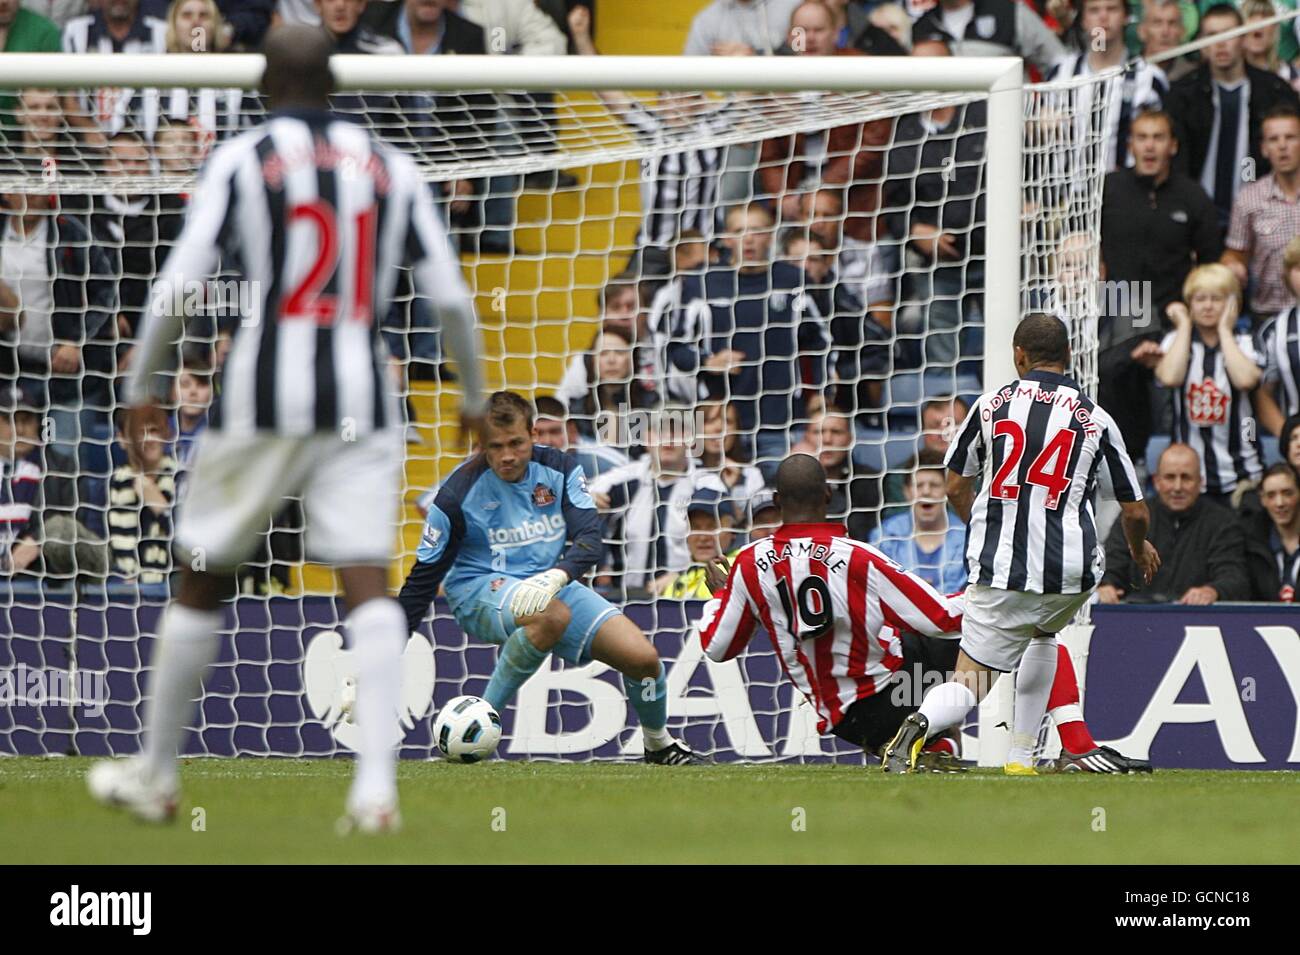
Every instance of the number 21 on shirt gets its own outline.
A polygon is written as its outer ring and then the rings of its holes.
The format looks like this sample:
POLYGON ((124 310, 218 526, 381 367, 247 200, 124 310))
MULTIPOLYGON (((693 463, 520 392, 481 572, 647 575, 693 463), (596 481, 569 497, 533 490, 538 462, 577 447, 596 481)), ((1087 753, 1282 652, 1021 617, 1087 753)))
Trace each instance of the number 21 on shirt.
MULTIPOLYGON (((323 294, 322 290, 341 265, 339 229, 335 210, 330 204, 318 199, 293 205, 288 214, 288 224, 303 222, 314 228, 317 252, 316 258, 302 279, 281 302, 280 321, 311 319, 319 326, 332 326, 336 321, 338 309, 338 296, 323 294)), ((354 263, 353 298, 350 319, 363 325, 369 325, 372 321, 377 207, 373 204, 354 216, 356 258, 354 263)))

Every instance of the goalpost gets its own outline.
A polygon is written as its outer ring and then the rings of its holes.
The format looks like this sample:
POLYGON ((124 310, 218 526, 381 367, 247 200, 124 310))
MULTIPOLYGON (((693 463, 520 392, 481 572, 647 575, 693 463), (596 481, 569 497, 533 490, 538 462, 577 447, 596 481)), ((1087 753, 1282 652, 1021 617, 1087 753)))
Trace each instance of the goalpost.
MULTIPOLYGON (((1056 311, 1069 324, 1078 362, 1075 371, 1095 391, 1101 131, 1117 72, 1063 83, 1026 87, 1017 58, 777 57, 777 58, 335 56, 338 91, 359 115, 413 153, 453 214, 453 233, 472 235, 483 223, 456 228, 456 214, 491 220, 490 203, 512 207, 486 227, 514 236, 509 256, 466 250, 463 261, 487 343, 489 382, 530 396, 553 394, 600 326, 593 299, 617 285, 641 211, 634 195, 657 159, 690 150, 715 150, 751 192, 707 200, 719 237, 721 211, 764 193, 757 144, 796 133, 825 144, 831 130, 877 123, 889 130, 886 142, 867 145, 861 131, 848 159, 875 150, 875 170, 864 178, 836 183, 844 197, 859 185, 877 190, 877 208, 866 210, 877 246, 887 214, 911 223, 916 208, 886 209, 891 153, 909 144, 894 138, 901 117, 948 106, 984 105, 981 158, 906 173, 979 183, 971 221, 958 230, 963 249, 951 267, 983 281, 960 289, 956 325, 944 332, 962 336, 960 355, 937 358, 929 353, 943 291, 933 286, 897 303, 887 369, 840 380, 853 394, 869 381, 883 396, 879 408, 853 407, 859 422, 854 460, 883 474, 883 487, 916 450, 918 425, 898 426, 892 405, 906 406, 918 422, 925 399, 971 394, 959 371, 981 361, 984 387, 1012 380, 1011 339, 1018 318, 1029 308, 1056 311), (587 92, 659 90, 658 101, 632 96, 668 135, 641 139, 587 92), (574 190, 529 189, 520 178, 561 169, 580 173, 574 190), (728 122, 714 127, 694 123, 700 103, 725 105, 728 122), (1061 241, 1076 236, 1077 259, 1065 279, 1061 241), (1090 87, 1089 111, 1077 106, 1079 90, 1090 87), (434 123, 417 120, 414 110, 429 109, 434 123), (968 250, 981 231, 983 250, 968 250)), ((6 55, 0 88, 15 98, 0 119, 10 129, 8 157, 0 158, 0 194, 59 194, 63 209, 105 222, 125 200, 187 194, 198 155, 164 152, 152 134, 169 125, 156 119, 179 101, 171 90, 256 90, 263 58, 257 55, 6 55), (33 134, 23 90, 59 90, 64 103, 111 82, 107 106, 98 117, 110 134, 122 114, 155 152, 148 173, 129 168, 113 146, 88 147, 79 126, 61 126, 60 139, 33 134)), ((0 608, 0 671, 26 668, 98 674, 103 706, 46 700, 41 706, 0 708, 0 752, 132 752, 159 593, 86 581, 78 547, 71 548, 71 569, 49 560, 35 589, 14 583, 0 608)), ((337 632, 339 617, 328 599, 247 594, 209 685, 190 753, 331 755, 348 749, 350 659, 337 632)), ((686 737, 697 749, 747 759, 849 758, 835 744, 818 742, 807 709, 793 703, 770 653, 755 648, 737 664, 705 665, 683 640, 690 623, 676 607, 640 594, 627 600, 647 629, 668 635, 659 645, 670 673, 670 714, 688 719, 686 737)), ((502 740, 503 755, 635 755, 640 738, 628 730, 621 686, 602 667, 542 669, 518 697, 512 733, 502 740)), ((404 661, 405 756, 429 756, 429 722, 440 704, 490 673, 492 650, 467 641, 443 610, 428 635, 412 638, 404 661)), ((408 569, 420 536, 420 500, 458 461, 449 444, 455 384, 404 383, 422 443, 410 445, 401 527, 401 567, 408 569)), ((98 514, 98 536, 111 538, 112 431, 87 425, 83 413, 78 434, 78 514, 98 514)), ((115 308, 124 307, 123 278, 148 280, 123 265, 134 241, 120 229, 90 238, 116 261, 115 308)), ((982 709, 980 762, 999 764, 997 695, 982 709)), ((203 302, 209 322, 196 336, 219 344, 221 317, 237 312, 237 301, 203 302)), ((900 239, 885 276, 897 293, 915 264, 900 239)), ((857 214, 851 207, 832 215, 843 245, 821 250, 836 258, 850 244, 843 234, 857 214)), ((808 239, 808 219, 776 222, 778 236, 808 239)), ((169 207, 146 203, 142 216, 158 222, 157 242, 169 207)), ((319 589, 320 571, 294 578, 293 590, 319 589)), ((403 331, 430 334, 407 307, 403 331)), ((808 354, 831 362, 831 340, 808 354)), ((110 347, 119 361, 129 344, 129 333, 110 347)), ((791 187, 812 194, 827 186, 816 181, 791 187)), ((112 390, 93 408, 110 415, 112 390)), ((104 106, 106 95, 85 98, 88 110, 104 106)))

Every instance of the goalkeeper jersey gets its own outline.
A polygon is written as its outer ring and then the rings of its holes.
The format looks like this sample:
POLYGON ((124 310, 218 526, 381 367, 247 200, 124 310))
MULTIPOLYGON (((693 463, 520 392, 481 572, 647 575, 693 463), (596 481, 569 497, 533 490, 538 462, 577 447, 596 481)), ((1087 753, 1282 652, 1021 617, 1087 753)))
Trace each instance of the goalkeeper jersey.
POLYGON ((497 577, 525 578, 556 567, 567 572, 571 580, 579 580, 596 565, 603 544, 600 521, 580 465, 571 453, 536 444, 525 475, 519 482, 504 482, 489 468, 484 454, 475 455, 459 466, 438 489, 428 513, 415 564, 399 596, 412 630, 419 624, 441 583, 453 612, 486 579, 497 577))

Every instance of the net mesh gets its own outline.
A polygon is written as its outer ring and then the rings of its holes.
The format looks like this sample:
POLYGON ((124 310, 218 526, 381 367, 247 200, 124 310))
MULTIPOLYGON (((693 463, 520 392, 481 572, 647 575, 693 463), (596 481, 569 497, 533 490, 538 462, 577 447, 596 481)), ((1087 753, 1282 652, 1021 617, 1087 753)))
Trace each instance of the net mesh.
MULTIPOLYGON (((777 463, 796 449, 819 454, 836 484, 832 515, 902 553, 912 542, 889 519, 907 515, 915 462, 943 449, 964 407, 981 389, 984 323, 982 296, 987 183, 985 98, 972 94, 546 94, 488 91, 342 94, 335 105, 417 159, 442 206, 477 306, 489 386, 563 402, 550 441, 573 449, 605 507, 606 550, 592 584, 655 640, 669 673, 670 728, 698 750, 725 759, 861 759, 861 753, 816 735, 815 721, 764 644, 731 664, 707 663, 690 631, 704 593, 700 563, 712 550, 732 551, 756 532, 753 507, 777 463), (718 351, 703 346, 724 322, 738 327, 723 371, 700 367, 718 351), (625 478, 640 465, 667 490, 649 506, 625 478), (688 506, 702 488, 717 489, 721 504, 707 515, 688 506)), ((116 397, 151 282, 179 231, 199 166, 212 146, 260 122, 262 104, 243 90, 25 90, 0 99, 0 191, 11 214, 0 252, 0 275, 17 306, 0 301, 5 385, 20 384, 27 414, 14 414, 5 489, 10 531, 0 634, 0 753, 134 752, 158 619, 176 569, 167 545, 225 351, 239 327, 238 276, 223 270, 187 320, 172 439, 157 462, 130 461, 113 431, 116 397), (31 249, 52 247, 57 274, 43 274, 31 249)), ((239 576, 241 591, 187 751, 206 754, 331 755, 350 749, 350 664, 331 570, 305 561, 301 508, 290 501, 239 576)), ((1113 75, 1030 88, 1025 97, 1022 308, 1058 313, 1070 326, 1079 378, 1094 391, 1102 140, 1113 75)), ((406 291, 382 320, 390 348, 402 362, 409 437, 393 584, 410 569, 434 487, 463 459, 452 430, 460 395, 427 304, 406 291)), ((602 758, 638 754, 641 737, 617 676, 602 665, 553 664, 525 684, 506 719, 503 755, 602 758)), ((404 755, 430 756, 429 722, 446 699, 483 690, 496 650, 466 636, 441 603, 404 654, 404 755)), ((915 567, 940 587, 964 574, 958 553, 915 567)))

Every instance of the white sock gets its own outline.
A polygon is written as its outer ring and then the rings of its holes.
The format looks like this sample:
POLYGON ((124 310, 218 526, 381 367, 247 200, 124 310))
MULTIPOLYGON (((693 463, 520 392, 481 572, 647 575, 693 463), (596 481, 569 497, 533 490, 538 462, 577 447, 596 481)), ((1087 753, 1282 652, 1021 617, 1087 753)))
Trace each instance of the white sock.
POLYGON ((653 752, 667 748, 674 742, 666 727, 657 730, 653 730, 643 726, 643 736, 646 751, 653 752))
POLYGON ((1033 757, 1055 675, 1058 657, 1055 635, 1031 640, 1023 655, 1016 675, 1013 732, 1007 762, 1032 765, 1033 757))
POLYGON ((919 711, 929 722, 927 739, 932 738, 959 724, 977 703, 974 693, 963 683, 947 682, 934 688, 925 696, 919 711))
POLYGON ((405 614, 395 600, 384 597, 370 600, 353 610, 345 622, 349 643, 356 661, 356 720, 359 736, 354 780, 349 800, 354 803, 387 801, 396 798, 396 771, 397 749, 393 741, 399 718, 397 708, 401 690, 401 656, 407 635, 405 614))
POLYGON ((222 622, 222 612, 196 610, 173 602, 166 608, 156 644, 157 650, 150 682, 152 697, 146 707, 143 757, 149 773, 163 782, 173 782, 177 774, 177 758, 186 723, 193 714, 195 697, 199 696, 205 671, 215 658, 219 647, 218 631, 222 622))

